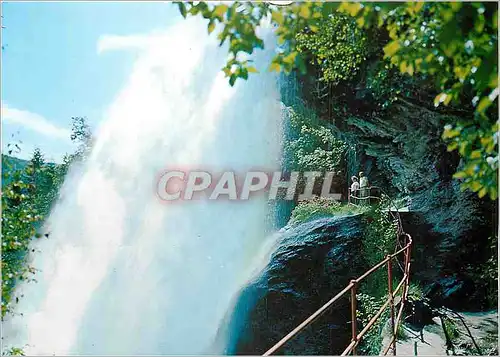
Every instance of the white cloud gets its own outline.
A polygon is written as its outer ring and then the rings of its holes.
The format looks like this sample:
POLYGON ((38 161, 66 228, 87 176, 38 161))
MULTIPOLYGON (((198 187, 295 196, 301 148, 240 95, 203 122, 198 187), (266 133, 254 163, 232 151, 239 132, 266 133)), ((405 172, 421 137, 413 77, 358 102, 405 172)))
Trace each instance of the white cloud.
POLYGON ((154 41, 154 37, 150 36, 140 35, 101 35, 98 41, 97 48, 98 53, 111 50, 128 49, 142 49, 146 48, 151 45, 154 41))
POLYGON ((9 107, 9 106, 2 102, 1 111, 1 118, 3 123, 11 123, 20 125, 29 130, 31 130, 48 137, 58 139, 69 141, 71 133, 68 129, 61 128, 53 124, 41 115, 24 110, 9 107))

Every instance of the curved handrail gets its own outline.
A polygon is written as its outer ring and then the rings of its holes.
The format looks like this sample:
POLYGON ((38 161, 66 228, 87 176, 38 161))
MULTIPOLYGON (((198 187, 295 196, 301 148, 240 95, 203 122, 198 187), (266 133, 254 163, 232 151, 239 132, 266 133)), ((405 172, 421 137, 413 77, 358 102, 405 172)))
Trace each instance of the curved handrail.
MULTIPOLYGON (((403 308, 408 296, 412 239, 410 235, 404 232, 397 208, 396 209, 398 232, 398 244, 403 235, 406 239, 406 245, 398 250, 396 245, 394 253, 388 255, 380 262, 356 279, 351 280, 347 286, 310 316, 268 350, 262 355, 268 356, 273 354, 293 338, 304 329, 310 325, 326 312, 336 302, 348 292, 351 291, 351 323, 352 337, 351 342, 343 351, 342 356, 352 353, 356 354, 356 348, 366 333, 375 323, 381 316, 384 311, 389 307, 390 309, 391 330, 392 336, 387 348, 383 351, 383 355, 386 355, 392 347, 393 355, 396 355, 396 348, 397 330, 401 322, 403 308), (387 266, 388 276, 388 298, 382 306, 361 331, 359 334, 357 331, 357 309, 356 305, 357 301, 356 294, 357 287, 361 281, 385 265, 387 266), (392 287, 392 263, 393 259, 397 258, 400 254, 404 254, 404 259, 403 276, 394 291, 392 287), (401 288, 403 289, 398 311, 396 316, 395 306, 398 304, 394 300, 401 288)), ((390 203, 392 206, 392 199, 390 203)))
POLYGON ((371 196, 371 191, 374 189, 380 190, 380 192, 384 192, 383 191, 380 187, 376 186, 369 186, 371 187, 361 188, 353 190, 350 187, 348 190, 348 203, 357 206, 357 204, 353 202, 352 203, 352 198, 354 198, 359 201, 359 200, 364 201, 362 200, 373 199, 380 200, 380 196, 371 196), (353 192, 362 192, 366 191, 366 190, 370 191, 368 196, 361 196, 353 195, 353 192))

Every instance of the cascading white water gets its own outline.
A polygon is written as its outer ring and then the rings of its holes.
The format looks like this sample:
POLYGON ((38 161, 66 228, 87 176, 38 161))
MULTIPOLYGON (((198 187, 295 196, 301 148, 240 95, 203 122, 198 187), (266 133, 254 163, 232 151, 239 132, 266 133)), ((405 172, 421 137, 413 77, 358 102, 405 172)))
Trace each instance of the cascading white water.
MULTIPOLYGON (((160 202, 155 192, 157 175, 167 167, 192 167, 220 171, 231 169, 242 172, 258 167, 274 170, 279 168, 281 149, 281 111, 276 77, 264 71, 231 88, 220 69, 225 62, 226 52, 207 36, 205 25, 190 19, 175 25, 164 34, 155 36, 142 51, 124 88, 109 108, 97 133, 95 145, 89 158, 81 167, 73 167, 61 191, 62 197, 50 216, 51 237, 38 244, 39 253, 34 255, 33 265, 41 270, 36 277, 39 282, 21 285, 16 293, 23 294, 15 315, 3 323, 4 346, 24 347, 27 354, 112 354, 121 355, 144 354, 199 354, 220 352, 222 346, 213 346, 213 340, 235 294, 248 277, 252 263, 271 230, 270 205, 263 196, 241 202, 196 200, 166 204, 160 202)), ((256 63, 267 63, 272 53, 262 52, 256 56, 256 63)))

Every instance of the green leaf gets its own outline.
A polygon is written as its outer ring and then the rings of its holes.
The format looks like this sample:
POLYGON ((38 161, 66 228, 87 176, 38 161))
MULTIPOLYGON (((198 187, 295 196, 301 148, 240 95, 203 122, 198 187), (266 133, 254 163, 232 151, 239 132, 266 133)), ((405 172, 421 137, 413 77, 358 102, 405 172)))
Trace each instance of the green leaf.
POLYGON ((492 103, 489 99, 488 97, 483 97, 480 101, 476 109, 479 113, 484 113, 484 112, 492 103))
POLYGON ((444 130, 442 135, 442 139, 446 140, 447 139, 451 139, 456 137, 460 135, 460 130, 452 128, 451 126, 447 126, 444 130))
POLYGON ((247 80, 248 78, 248 70, 243 68, 241 71, 240 75, 239 76, 239 77, 244 79, 247 80))
POLYGON ((279 25, 282 25, 284 20, 284 17, 281 11, 279 10, 275 10, 277 11, 273 11, 271 17, 272 21, 279 25))
POLYGON ((318 26, 314 25, 309 25, 309 29, 313 32, 318 32, 320 30, 318 26))
POLYGON ((414 4, 414 10, 415 12, 419 12, 422 8, 424 4, 424 2, 423 1, 419 1, 415 3, 414 4))
POLYGON ((281 67, 280 66, 278 63, 272 62, 274 63, 271 63, 269 67, 269 71, 273 72, 274 71, 279 72, 281 67))
POLYGON ((481 183, 477 181, 473 181, 470 185, 471 190, 474 192, 475 192, 479 191, 482 187, 481 183))
POLYGON ((283 62, 286 64, 293 64, 298 53, 299 52, 293 51, 283 58, 283 62))
POLYGON ((407 73, 411 76, 413 76, 414 72, 414 68, 413 64, 409 63, 411 64, 408 64, 407 69, 407 73))
POLYGON ((456 173, 453 176, 453 178, 459 179, 463 179, 467 177, 467 173, 464 172, 464 171, 460 171, 456 173))
POLYGON ((219 18, 223 18, 224 14, 227 12, 228 6, 223 4, 215 7, 213 11, 213 14, 219 18))
POLYGON ((211 34, 215 28, 216 24, 215 26, 215 22, 211 21, 210 21, 208 25, 208 33, 211 34))
POLYGON ((187 15, 187 13, 185 4, 181 1, 177 2, 178 7, 181 14, 185 19, 187 15))
POLYGON ((302 18, 307 19, 309 19, 311 15, 311 12, 309 8, 309 3, 307 2, 302 2, 300 6, 300 9, 299 14, 302 18))
POLYGON ((348 13, 353 17, 355 17, 361 9, 362 8, 362 4, 360 3, 356 3, 342 2, 339 8, 339 11, 342 11, 348 13))
POLYGON ((405 73, 406 73, 407 68, 407 64, 406 61, 402 61, 400 64, 400 72, 405 73))
POLYGON ((387 57, 391 57, 392 56, 399 50, 401 46, 398 40, 393 40, 395 41, 392 41, 387 45, 383 48, 384 52, 387 57))
POLYGON ((480 150, 476 150, 472 151, 472 152, 469 157, 471 159, 477 159, 481 158, 482 154, 480 150))
POLYGON ((489 191, 490 199, 492 200, 496 200, 498 195, 497 188, 495 186, 491 186, 490 188, 489 186, 489 191))
POLYGON ((250 65, 247 69, 248 72, 251 73, 258 73, 258 71, 255 67, 251 66, 250 65))
POLYGON ((489 87, 492 88, 496 88, 498 85, 498 74, 496 73, 492 73, 490 76, 490 80, 488 84, 489 87))
POLYGON ((458 143, 455 141, 451 143, 447 146, 447 151, 450 152, 456 150, 458 147, 458 143))
POLYGON ((451 1, 448 3, 451 9, 455 12, 457 12, 462 6, 462 4, 460 2, 456 1, 451 1))

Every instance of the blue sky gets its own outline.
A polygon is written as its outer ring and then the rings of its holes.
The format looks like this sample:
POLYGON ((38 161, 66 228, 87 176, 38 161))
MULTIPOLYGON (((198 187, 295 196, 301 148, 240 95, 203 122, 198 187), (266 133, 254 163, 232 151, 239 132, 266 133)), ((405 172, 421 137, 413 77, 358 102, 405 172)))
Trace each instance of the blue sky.
POLYGON ((64 2, 57 3, 35 2, 11 2, 2 4, 3 23, 2 38, 2 78, 1 82, 2 118, 2 146, 4 150, 9 142, 21 140, 23 144, 19 157, 28 158, 35 147, 40 147, 48 159, 59 161, 64 153, 73 151, 73 147, 69 139, 72 116, 85 116, 92 127, 96 126, 102 118, 102 114, 124 84, 137 55, 134 51, 98 51, 98 45, 107 35, 128 36, 146 34, 163 29, 180 18, 176 6, 168 3, 154 2, 64 2))

